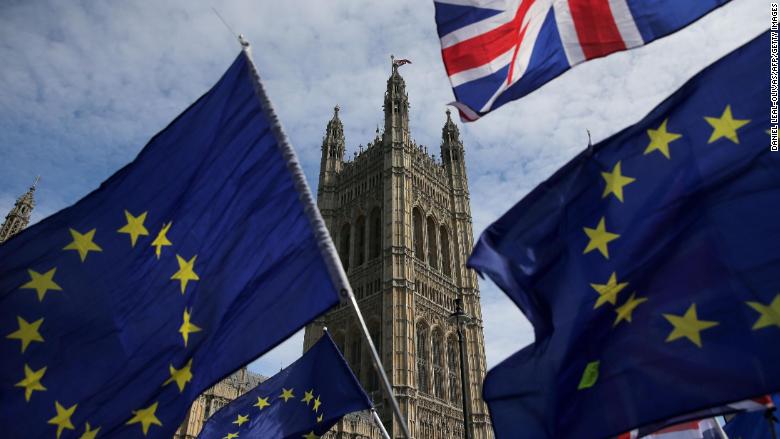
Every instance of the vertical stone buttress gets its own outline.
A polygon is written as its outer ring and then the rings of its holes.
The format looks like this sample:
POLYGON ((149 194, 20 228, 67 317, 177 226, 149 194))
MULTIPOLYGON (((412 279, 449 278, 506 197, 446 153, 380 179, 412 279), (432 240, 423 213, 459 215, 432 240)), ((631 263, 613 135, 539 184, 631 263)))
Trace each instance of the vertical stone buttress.
POLYGON ((25 228, 29 223, 32 211, 35 205, 34 198, 34 193, 36 189, 39 178, 36 178, 34 183, 25 194, 18 198, 14 206, 8 213, 4 222, 0 228, 0 243, 4 242, 25 228))
MULTIPOLYGON (((462 296, 467 310, 476 320, 466 331, 468 355, 467 364, 469 393, 473 415, 471 423, 475 438, 492 439, 487 409, 481 398, 481 385, 485 372, 485 357, 479 294, 475 273, 464 266, 473 244, 469 199, 463 148, 457 127, 448 115, 442 132, 441 161, 411 139, 409 128, 409 103, 404 80, 393 64, 384 98, 384 130, 351 160, 344 158, 345 138, 337 107, 333 117, 328 123, 323 141, 318 193, 318 204, 341 258, 403 413, 407 417, 412 434, 417 439, 444 439, 463 437, 462 414, 459 399, 448 387, 449 372, 455 372, 459 384, 459 365, 432 365, 432 336, 441 336, 440 353, 454 336, 455 326, 447 317, 453 311, 455 298, 462 296), (415 210, 432 226, 414 232, 415 210), (421 339, 427 347, 422 355, 417 353, 418 325, 427 328, 421 339), (444 391, 432 383, 437 371, 444 374, 444 391), (419 381, 421 367, 430 384, 421 390, 419 381), (415 244, 423 248, 423 253, 415 252, 415 244), (417 360, 427 355, 427 363, 417 360)), ((383 420, 393 437, 400 437, 400 428, 393 417, 372 367, 352 310, 347 306, 341 305, 306 327, 304 351, 314 344, 326 326, 357 376, 374 401, 383 420)), ((369 430, 357 427, 354 419, 341 421, 328 433, 327 438, 351 437, 369 430)))

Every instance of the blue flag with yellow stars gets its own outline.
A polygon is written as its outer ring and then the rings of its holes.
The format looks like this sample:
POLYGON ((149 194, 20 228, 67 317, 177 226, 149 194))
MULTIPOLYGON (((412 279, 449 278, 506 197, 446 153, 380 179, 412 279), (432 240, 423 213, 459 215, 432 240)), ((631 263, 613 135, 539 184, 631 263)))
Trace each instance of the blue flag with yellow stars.
MULTIPOLYGON (((775 439, 780 437, 780 422, 777 418, 777 409, 775 408, 766 411, 757 411, 737 414, 726 423, 723 428, 728 437, 732 439, 775 439), (775 428, 775 435, 772 434, 772 428, 775 428)), ((775 407, 780 406, 780 394, 773 397, 775 407)))
POLYGON ((488 276, 509 295, 534 325, 537 341, 491 369, 482 388, 498 438, 599 438, 612 436, 679 415, 780 390, 780 166, 780 154, 770 151, 769 32, 765 33, 702 71, 640 121, 581 153, 534 190, 485 231, 469 259, 469 266, 488 276))
POLYGON ((202 439, 265 438, 272 439, 276 438, 315 439, 324 434, 346 414, 372 408, 371 402, 328 333, 326 332, 300 359, 221 409, 208 420, 198 438, 202 439))
POLYGON ((276 345, 339 301, 324 250, 319 215, 311 206, 311 196, 246 51, 241 53, 219 82, 146 145, 137 158, 80 201, 20 233, 0 247, 0 436, 14 438, 172 437, 193 399, 214 383, 276 345))

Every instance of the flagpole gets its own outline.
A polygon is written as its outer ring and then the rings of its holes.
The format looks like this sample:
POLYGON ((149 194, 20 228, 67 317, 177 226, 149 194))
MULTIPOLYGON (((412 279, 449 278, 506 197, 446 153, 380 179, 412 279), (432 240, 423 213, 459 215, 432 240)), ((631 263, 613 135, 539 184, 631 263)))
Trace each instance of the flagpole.
POLYGON ((356 315, 364 339, 369 348, 373 365, 388 396, 391 406, 406 439, 411 439, 408 426, 393 392, 392 387, 383 367, 380 359, 344 270, 334 244, 313 198, 304 174, 294 150, 282 128, 281 123, 273 108, 260 78, 259 73, 252 59, 250 43, 240 34, 239 40, 251 71, 256 93, 260 101, 265 114, 271 123, 271 128, 278 143, 280 150, 286 161, 288 169, 291 172, 295 187, 304 206, 304 210, 312 226, 321 253, 335 287, 341 294, 343 300, 347 301, 352 307, 356 315))
POLYGON ((373 418, 381 432, 384 439, 391 439, 376 411, 372 406, 371 410, 371 413, 373 418))

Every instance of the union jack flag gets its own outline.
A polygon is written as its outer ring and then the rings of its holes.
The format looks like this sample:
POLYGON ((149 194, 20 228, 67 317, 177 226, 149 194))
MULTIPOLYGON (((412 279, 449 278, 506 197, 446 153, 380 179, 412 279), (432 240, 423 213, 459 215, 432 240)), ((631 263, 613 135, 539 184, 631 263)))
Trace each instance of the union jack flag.
POLYGON ((506 103, 524 96, 579 63, 616 52, 641 46, 682 28, 730 0, 434 0, 436 21, 441 43, 443 60, 456 98, 454 103, 464 121, 473 121, 506 103))

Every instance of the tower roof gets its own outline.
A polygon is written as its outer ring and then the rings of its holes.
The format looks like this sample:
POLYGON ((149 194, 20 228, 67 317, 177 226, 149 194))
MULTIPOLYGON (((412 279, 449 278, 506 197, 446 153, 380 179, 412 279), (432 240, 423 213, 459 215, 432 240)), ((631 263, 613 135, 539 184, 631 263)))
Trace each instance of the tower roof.
POLYGON ((34 205, 34 193, 37 187, 37 185, 40 179, 40 176, 37 176, 27 192, 17 199, 16 205, 18 206, 22 204, 26 204, 31 207, 35 206, 34 205))
POLYGON ((446 110, 446 115, 447 119, 442 129, 442 139, 445 143, 459 140, 459 129, 452 119, 451 116, 451 111, 448 107, 446 110))

